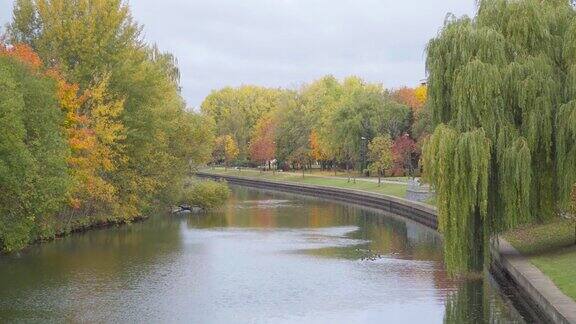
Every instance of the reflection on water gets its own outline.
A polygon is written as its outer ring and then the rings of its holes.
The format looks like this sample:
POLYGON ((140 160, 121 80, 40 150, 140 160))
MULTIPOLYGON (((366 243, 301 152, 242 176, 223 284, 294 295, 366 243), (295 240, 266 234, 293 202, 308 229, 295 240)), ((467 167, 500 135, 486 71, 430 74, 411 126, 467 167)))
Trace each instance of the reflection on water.
POLYGON ((418 224, 393 216, 353 206, 292 195, 234 187, 230 202, 220 210, 202 214, 158 215, 145 222, 125 227, 84 233, 33 248, 20 254, 0 258, 0 320, 51 321, 239 323, 454 323, 521 322, 520 316, 505 304, 489 283, 483 281, 455 282, 448 279, 442 265, 441 240, 436 233, 418 224))

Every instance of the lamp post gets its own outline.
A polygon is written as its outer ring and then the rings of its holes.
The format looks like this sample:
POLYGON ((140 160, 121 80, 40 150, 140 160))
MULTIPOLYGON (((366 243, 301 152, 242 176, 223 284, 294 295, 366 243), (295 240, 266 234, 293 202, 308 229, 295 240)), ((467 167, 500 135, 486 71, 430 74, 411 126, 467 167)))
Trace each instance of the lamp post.
MULTIPOLYGON (((269 162, 268 160, 269 168, 273 173, 274 176, 275 173, 275 169, 272 168, 272 164, 271 161, 272 163, 271 159, 269 162)), ((274 153, 276 150, 276 141, 273 141, 273 143, 274 153)), ((274 155, 272 158, 275 160, 275 159, 274 155)))
POLYGON ((360 173, 363 174, 364 174, 364 170, 366 167, 366 145, 367 138, 363 136, 361 136, 361 158, 360 173))

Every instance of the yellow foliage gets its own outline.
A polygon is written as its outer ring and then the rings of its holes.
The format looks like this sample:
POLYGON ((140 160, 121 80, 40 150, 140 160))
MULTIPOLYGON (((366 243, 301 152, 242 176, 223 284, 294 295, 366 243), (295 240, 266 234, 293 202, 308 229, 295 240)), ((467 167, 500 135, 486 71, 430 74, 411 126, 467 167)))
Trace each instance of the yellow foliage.
POLYGON ((110 99, 107 90, 109 79, 108 75, 105 78, 90 89, 89 93, 88 108, 90 112, 90 125, 93 130, 98 144, 96 148, 92 153, 104 171, 108 172, 116 170, 117 164, 125 161, 121 153, 123 148, 119 142, 125 139, 125 128, 119 119, 118 119, 124 108, 124 100, 118 100, 110 99))
POLYGON ((239 154, 239 149, 236 143, 232 137, 233 136, 227 135, 226 134, 224 142, 224 146, 225 158, 226 162, 230 162, 237 158, 239 154))
POLYGON ((123 125, 118 119, 123 110, 123 100, 116 100, 110 99, 107 90, 109 77, 105 76, 102 80, 80 95, 78 85, 66 82, 55 69, 48 72, 57 82, 57 95, 61 107, 66 114, 66 122, 65 126, 72 155, 68 162, 71 168, 74 183, 73 190, 69 199, 70 205, 73 209, 89 209, 94 208, 96 202, 105 203, 97 205, 109 207, 117 203, 116 190, 112 183, 105 179, 108 173, 117 169, 117 165, 125 160, 122 154, 122 146, 118 143, 125 138, 123 125))
POLYGON ((415 90, 415 96, 419 104, 419 107, 423 107, 426 103, 427 99, 427 86, 425 85, 419 85, 415 90))

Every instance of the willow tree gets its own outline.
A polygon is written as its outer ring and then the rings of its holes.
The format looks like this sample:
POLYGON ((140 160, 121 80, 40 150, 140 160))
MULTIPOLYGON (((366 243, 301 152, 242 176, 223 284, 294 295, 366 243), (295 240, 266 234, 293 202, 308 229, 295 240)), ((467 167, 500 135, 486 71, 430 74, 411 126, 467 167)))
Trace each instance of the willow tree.
POLYGON ((431 113, 436 129, 424 149, 424 165, 429 179, 436 189, 438 196, 439 226, 445 237, 445 252, 448 269, 453 273, 480 270, 487 259, 487 244, 496 234, 523 224, 551 219, 558 211, 568 207, 570 189, 576 178, 576 14, 568 1, 512 0, 483 0, 478 2, 478 13, 474 19, 449 17, 438 36, 430 41, 427 50, 428 91, 431 113))

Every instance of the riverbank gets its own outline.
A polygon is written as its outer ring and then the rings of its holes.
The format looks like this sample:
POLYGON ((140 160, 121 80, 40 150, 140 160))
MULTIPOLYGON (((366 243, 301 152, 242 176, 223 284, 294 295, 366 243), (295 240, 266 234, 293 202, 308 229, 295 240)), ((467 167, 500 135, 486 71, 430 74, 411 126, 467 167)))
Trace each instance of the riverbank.
POLYGON ((311 185, 316 185, 333 187, 345 189, 358 190, 404 198, 408 187, 407 181, 397 178, 390 180, 383 178, 382 183, 379 187, 376 179, 372 178, 358 178, 354 181, 348 181, 348 179, 340 176, 329 176, 325 174, 306 174, 291 172, 263 172, 251 169, 243 169, 239 170, 235 169, 213 168, 215 169, 206 169, 201 171, 208 173, 226 176, 237 176, 248 177, 258 179, 290 182, 311 185))
POLYGON ((46 243, 67 237, 73 234, 82 233, 95 230, 106 229, 119 226, 124 226, 148 220, 149 216, 138 216, 130 219, 104 220, 99 219, 71 225, 64 229, 57 231, 53 236, 44 238, 40 237, 36 239, 20 250, 7 253, 5 252, 0 252, 0 255, 8 255, 15 252, 25 251, 34 245, 46 243))
POLYGON ((421 203, 407 200, 401 197, 363 190, 320 185, 286 181, 282 181, 259 178, 225 175, 227 174, 198 173, 197 176, 206 178, 219 179, 224 179, 231 183, 251 187, 276 190, 324 198, 356 204, 367 207, 371 207, 379 210, 401 216, 415 221, 436 230, 437 226, 436 207, 421 203))
POLYGON ((522 323, 522 317, 492 280, 451 280, 442 264, 442 239, 433 230, 412 221, 368 208, 295 194, 230 185, 231 195, 224 207, 199 213, 150 215, 146 222, 91 231, 33 247, 24 253, 0 259, 0 322, 55 322, 65 320, 72 322, 159 322, 226 323, 282 322, 293 323, 359 323, 386 321, 392 323, 522 323))
POLYGON ((506 234, 505 237, 513 246, 533 264, 553 281, 559 289, 574 300, 576 300, 576 257, 576 251, 574 225, 573 221, 563 219, 559 219, 546 224, 524 227, 506 234))
MULTIPOLYGON (((508 280, 529 300, 528 304, 538 307, 540 313, 544 314, 550 321, 564 323, 576 323, 576 302, 567 296, 527 258, 522 255, 503 238, 500 243, 493 251, 495 261, 492 267, 492 271, 503 272, 508 280)), ((272 181, 264 178, 242 177, 221 174, 199 173, 199 177, 217 178, 223 178, 231 183, 262 188, 306 194, 363 205, 404 216, 437 230, 437 215, 436 210, 433 206, 409 201, 396 197, 366 191, 337 188, 321 185, 311 185, 286 181, 272 181)))

